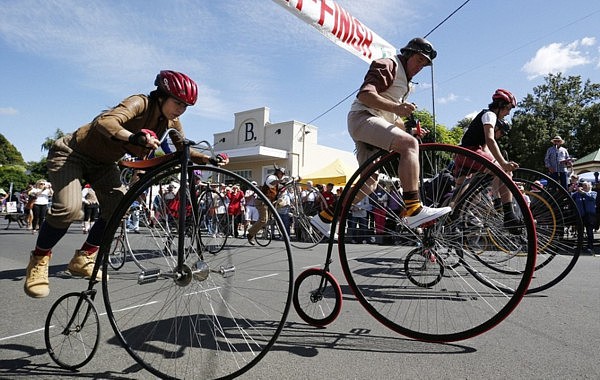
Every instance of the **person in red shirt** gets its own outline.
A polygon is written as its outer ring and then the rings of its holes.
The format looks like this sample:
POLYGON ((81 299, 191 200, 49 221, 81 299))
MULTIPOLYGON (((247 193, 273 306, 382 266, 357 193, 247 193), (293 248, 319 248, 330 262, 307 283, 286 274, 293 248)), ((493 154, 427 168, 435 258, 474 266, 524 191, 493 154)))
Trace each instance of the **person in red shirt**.
POLYGON ((238 227, 242 224, 243 220, 244 208, 244 193, 240 190, 239 185, 233 185, 230 192, 226 193, 226 195, 229 200, 228 211, 228 215, 231 217, 232 221, 233 236, 237 238, 239 237, 238 227))
POLYGON ((324 199, 326 204, 325 203, 324 208, 329 208, 327 209, 333 210, 335 207, 336 196, 333 192, 334 184, 332 183, 328 183, 325 187, 322 193, 323 199, 324 199))

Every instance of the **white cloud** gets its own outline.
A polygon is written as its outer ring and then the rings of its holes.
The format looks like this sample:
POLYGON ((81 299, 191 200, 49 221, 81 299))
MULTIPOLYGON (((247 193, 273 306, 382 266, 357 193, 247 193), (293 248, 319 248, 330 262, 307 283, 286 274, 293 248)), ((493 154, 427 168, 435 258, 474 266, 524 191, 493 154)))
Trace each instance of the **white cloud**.
POLYGON ((439 98, 438 100, 441 104, 445 104, 450 103, 457 101, 459 97, 456 94, 452 93, 451 93, 447 95, 447 96, 439 98))
POLYGON ((11 116, 14 115, 18 114, 18 110, 12 107, 0 107, 0 116, 5 115, 11 116))
POLYGON ((584 46, 591 46, 595 45, 596 40, 595 37, 585 37, 581 39, 581 45, 584 46))
POLYGON ((592 62, 581 48, 583 46, 592 46, 596 40, 592 37, 586 37, 581 40, 577 40, 569 44, 557 43, 552 43, 539 49, 533 58, 524 65, 521 70, 528 74, 528 79, 532 79, 549 74, 563 73, 574 67, 588 64, 592 62))

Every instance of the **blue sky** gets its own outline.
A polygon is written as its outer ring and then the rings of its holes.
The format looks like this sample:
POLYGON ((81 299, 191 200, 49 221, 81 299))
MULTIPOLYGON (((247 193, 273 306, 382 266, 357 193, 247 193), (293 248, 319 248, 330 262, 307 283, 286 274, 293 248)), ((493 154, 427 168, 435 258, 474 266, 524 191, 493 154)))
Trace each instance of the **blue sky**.
MULTIPOLYGON (((181 117, 187 135, 193 139, 212 139, 212 133, 232 130, 235 112, 266 106, 271 108, 271 122, 294 120, 310 122, 319 127, 319 144, 352 151, 353 145, 346 129, 346 115, 353 97, 342 101, 360 86, 367 66, 365 62, 330 42, 311 27, 271 0, 231 0, 227 1, 185 0, 78 1, 74 0, 0 0, 0 61, 3 89, 0 93, 0 131, 23 155, 25 161, 40 160, 45 154, 39 146, 59 128, 67 133, 90 121, 102 110, 113 106, 128 95, 151 92, 155 75, 163 68, 185 72, 198 82, 200 90, 199 101, 181 117), (338 107, 318 117, 339 102, 338 107)), ((566 76, 577 75, 600 84, 600 5, 597 1, 517 0, 472 0, 428 37, 438 51, 433 74, 427 68, 414 79, 419 84, 410 100, 431 112, 435 106, 436 122, 449 127, 486 106, 493 91, 499 87, 509 89, 519 98, 531 93, 547 74, 561 72, 566 76)), ((465 1, 337 0, 340 5, 393 45, 400 48, 412 37, 425 35, 465 1)))

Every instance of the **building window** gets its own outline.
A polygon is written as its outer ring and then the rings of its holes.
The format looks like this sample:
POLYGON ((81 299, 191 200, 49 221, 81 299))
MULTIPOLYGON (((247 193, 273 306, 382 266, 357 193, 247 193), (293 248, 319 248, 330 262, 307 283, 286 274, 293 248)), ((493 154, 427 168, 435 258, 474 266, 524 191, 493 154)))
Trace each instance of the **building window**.
POLYGON ((233 170, 232 172, 240 176, 245 178, 250 181, 254 180, 256 179, 252 178, 252 171, 250 170, 233 170))

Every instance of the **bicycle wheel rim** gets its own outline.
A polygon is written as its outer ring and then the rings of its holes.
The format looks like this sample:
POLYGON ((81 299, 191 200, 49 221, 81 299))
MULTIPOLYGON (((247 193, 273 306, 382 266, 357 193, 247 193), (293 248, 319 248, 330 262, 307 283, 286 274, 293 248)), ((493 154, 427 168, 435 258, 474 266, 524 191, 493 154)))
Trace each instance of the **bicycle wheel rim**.
MULTIPOLYGON (((307 188, 308 185, 293 181, 290 186, 290 191, 294 193, 292 199, 293 205, 292 209, 293 219, 293 233, 291 239, 292 246, 299 249, 310 249, 316 246, 324 240, 325 236, 316 228, 310 223, 311 216, 306 212, 315 213, 314 205, 310 210, 306 209, 302 201, 302 188, 307 188)), ((311 192, 314 199, 312 204, 327 204, 321 193, 313 189, 311 192)))
POLYGON ((315 327, 323 327, 331 323, 336 319, 340 312, 342 307, 342 293, 339 284, 333 275, 329 272, 319 268, 309 268, 300 274, 295 281, 294 289, 293 302, 295 310, 302 320, 315 327))
POLYGON ((583 248, 584 240, 584 227, 576 205, 570 194, 557 182, 545 174, 530 169, 520 168, 514 172, 513 180, 524 184, 525 191, 531 198, 531 211, 536 224, 536 231, 538 244, 535 274, 529 287, 527 293, 531 294, 546 290, 557 284, 567 276, 576 264, 583 248), (541 189, 535 184, 535 180, 546 180, 547 185, 541 189))
POLYGON ((47 316, 44 333, 45 342, 49 355, 56 364, 65 369, 74 370, 86 365, 93 357, 98 347, 100 335, 100 325, 97 312, 92 300, 82 294, 73 292, 63 295, 52 306, 47 316), (77 311, 77 303, 82 302, 77 311), (71 323, 70 328, 66 328, 71 323))
MULTIPOLYGON (((186 216, 185 241, 185 271, 176 279, 172 279, 178 232, 164 221, 154 220, 152 232, 140 227, 140 234, 132 235, 129 242, 134 255, 146 270, 141 270, 132 259, 118 271, 112 271, 105 261, 104 268, 111 280, 102 279, 106 310, 115 333, 133 358, 151 373, 162 378, 191 378, 201 373, 206 378, 227 378, 237 376, 247 371, 259 362, 272 346, 282 329, 291 304, 293 278, 291 252, 288 239, 266 249, 259 249, 237 240, 228 244, 216 255, 205 253, 199 236, 201 229, 195 227, 202 216, 202 211, 191 195, 196 192, 186 192, 192 199, 192 208, 186 216)), ((157 184, 171 183, 177 185, 179 168, 176 162, 150 172, 130 189, 109 223, 104 237, 101 255, 110 249, 117 226, 116 220, 129 204, 157 184)), ((246 185, 248 181, 221 168, 194 166, 189 171, 201 171, 205 177, 201 179, 221 182, 230 181, 246 185)))
MULTIPOLYGON (((439 219, 436 224, 423 230, 403 228, 401 219, 391 210, 386 210, 386 216, 393 220, 398 231, 386 226, 378 237, 381 244, 374 249, 361 245, 347 244, 344 229, 339 230, 339 249, 341 265, 349 285, 362 306, 379 321, 392 330, 415 339, 437 342, 445 342, 466 339, 485 332, 499 323, 511 313, 521 300, 526 291, 535 267, 535 226, 522 198, 515 201, 524 212, 524 228, 525 240, 522 247, 526 255, 517 257, 515 274, 503 274, 481 264, 463 244, 464 229, 456 233, 457 223, 449 214, 439 219), (433 260, 443 260, 444 255, 452 257, 451 264, 442 263, 444 277, 440 282, 429 287, 422 287, 411 283, 403 272, 406 255, 417 247, 427 247, 433 260), (424 233, 430 233, 429 240, 423 239, 424 233)), ((490 173, 502 179, 512 194, 518 194, 518 188, 497 166, 468 150, 458 147, 441 144, 424 144, 420 146, 421 181, 432 178, 446 168, 456 154, 461 154, 482 164, 490 173)), ((342 203, 339 225, 345 225, 351 205, 364 183, 375 173, 381 178, 397 178, 398 154, 381 152, 362 167, 359 180, 347 186, 348 192, 342 203)), ((443 194, 437 194, 434 198, 441 200, 443 194)))

